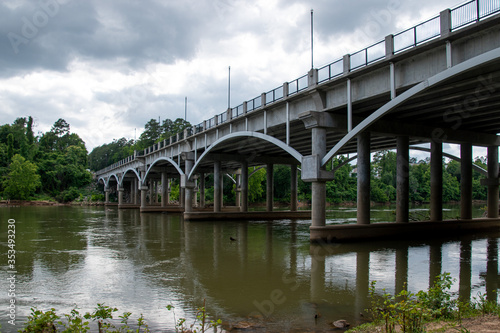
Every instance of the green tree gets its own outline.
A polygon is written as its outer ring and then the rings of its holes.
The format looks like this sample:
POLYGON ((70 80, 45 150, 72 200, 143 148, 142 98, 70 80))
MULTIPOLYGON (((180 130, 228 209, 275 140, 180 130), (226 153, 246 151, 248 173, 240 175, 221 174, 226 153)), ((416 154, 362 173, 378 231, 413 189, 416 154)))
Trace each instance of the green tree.
POLYGON ((263 184, 266 178, 266 170, 263 168, 254 171, 254 168, 250 167, 248 172, 249 176, 248 185, 248 198, 249 202, 257 202, 263 197, 264 189, 263 184))
POLYGON ((26 135, 27 143, 28 145, 32 145, 34 142, 33 123, 33 118, 30 116, 29 116, 27 124, 26 135))
POLYGON ((170 137, 182 132, 188 127, 189 127, 193 126, 188 122, 181 118, 177 118, 174 122, 170 119, 168 119, 164 120, 161 126, 161 135, 160 140, 167 139, 170 137))
POLYGON ((117 140, 115 138, 112 143, 102 145, 94 148, 88 156, 89 166, 90 169, 96 171, 102 169, 127 157, 134 154, 133 148, 134 144, 134 140, 129 140, 128 142, 126 138, 121 138, 117 140))
POLYGON ((326 183, 327 201, 334 203, 340 203, 346 201, 356 201, 356 197, 357 181, 356 177, 352 175, 353 167, 350 163, 346 163, 348 157, 340 155, 333 158, 330 163, 327 164, 327 170, 334 170, 334 179, 326 183))
POLYGON ((18 154, 17 154, 12 157, 12 162, 8 168, 8 172, 3 181, 4 191, 4 195, 11 199, 27 200, 41 184, 40 177, 37 173, 37 166, 18 154))
POLYGON ((70 130, 70 126, 64 119, 60 118, 52 125, 51 132, 55 134, 56 136, 61 137, 66 134, 68 134, 70 130))
POLYGON ((143 149, 148 147, 154 144, 160 137, 162 133, 161 127, 159 122, 155 119, 151 119, 145 124, 145 128, 142 134, 140 135, 139 140, 139 149, 143 149))
POLYGON ((12 133, 10 133, 7 137, 7 157, 9 161, 11 160, 14 155, 14 137, 12 133))

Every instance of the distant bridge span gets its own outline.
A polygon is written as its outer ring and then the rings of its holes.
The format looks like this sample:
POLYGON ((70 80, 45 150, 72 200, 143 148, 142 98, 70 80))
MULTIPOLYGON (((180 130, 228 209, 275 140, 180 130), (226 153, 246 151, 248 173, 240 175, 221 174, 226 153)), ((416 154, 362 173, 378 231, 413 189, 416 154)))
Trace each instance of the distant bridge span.
MULTIPOLYGON (((214 173, 214 195, 213 212, 223 219, 222 173, 236 174, 237 208, 245 218, 249 218, 248 207, 248 167, 267 165, 267 212, 273 211, 272 168, 274 164, 291 165, 291 212, 297 210, 297 168, 300 164, 302 180, 312 183, 311 239, 339 240, 344 237, 338 228, 326 225, 326 183, 335 176, 324 167, 336 155, 357 153, 358 174, 357 227, 368 226, 370 222, 370 152, 383 149, 397 149, 397 224, 409 222, 409 186, 408 167, 410 146, 429 142, 431 147, 431 221, 442 222, 442 143, 456 143, 461 145, 461 221, 469 221, 472 217, 472 146, 488 147, 488 170, 484 185, 488 187, 488 223, 498 226, 499 167, 498 154, 500 123, 500 4, 491 0, 474 0, 452 9, 445 10, 431 19, 352 54, 347 55, 319 69, 311 69, 307 74, 226 111, 131 156, 96 173, 99 180, 105 185, 107 203, 110 189, 116 191, 120 208, 139 208, 143 211, 172 210, 169 200, 170 178, 179 178, 181 187, 177 210, 183 211, 186 219, 208 218, 210 213, 197 211, 193 206, 205 207, 204 182, 206 173, 214 173), (199 204, 195 192, 195 187, 200 191, 199 204), (162 200, 158 202, 159 190, 162 200), (126 203, 124 193, 129 195, 126 203)), ((238 217, 235 212, 227 212, 228 219, 238 217)))

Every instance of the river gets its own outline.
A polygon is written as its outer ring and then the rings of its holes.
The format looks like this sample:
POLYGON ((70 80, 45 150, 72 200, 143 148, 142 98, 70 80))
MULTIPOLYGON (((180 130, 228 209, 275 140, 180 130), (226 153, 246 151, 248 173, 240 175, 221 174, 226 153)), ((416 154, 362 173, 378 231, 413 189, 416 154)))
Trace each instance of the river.
MULTIPOLYGON (((447 271, 456 281, 451 289, 458 296, 471 299, 481 293, 495 300, 499 282, 498 255, 499 233, 484 235, 468 235, 453 239, 437 240, 374 242, 354 244, 310 245, 308 231, 309 221, 281 220, 277 221, 183 222, 178 214, 141 214, 136 210, 121 210, 106 207, 22 207, 0 208, 0 241, 2 252, 0 324, 3 332, 15 332, 30 313, 31 306, 43 310, 55 308, 58 314, 69 313, 75 306, 82 312, 92 311, 99 302, 117 308, 116 318, 124 312, 131 312, 134 322, 142 312, 153 332, 174 332, 174 318, 185 317, 190 324, 205 299, 208 315, 212 318, 219 318, 228 326, 245 323, 253 326, 253 332, 275 332, 330 331, 330 322, 344 318, 354 325, 367 320, 361 314, 368 305, 368 288, 370 281, 376 280, 378 289, 393 293, 406 282, 411 291, 427 289, 432 276, 447 271), (9 279, 11 269, 15 269, 16 327, 9 324, 9 279), (15 225, 15 267, 7 267, 9 221, 15 225), (167 311, 166 305, 174 305, 174 311, 167 311)), ((328 224, 355 220, 355 208, 336 207, 328 212, 328 224)), ((377 206, 372 209, 373 222, 393 220, 394 206, 377 206)), ((450 218, 457 217, 459 207, 446 205, 444 215, 450 218)), ((426 213, 428 206, 412 207, 412 214, 426 213)), ((476 216, 483 214, 479 205, 475 211, 476 216)))

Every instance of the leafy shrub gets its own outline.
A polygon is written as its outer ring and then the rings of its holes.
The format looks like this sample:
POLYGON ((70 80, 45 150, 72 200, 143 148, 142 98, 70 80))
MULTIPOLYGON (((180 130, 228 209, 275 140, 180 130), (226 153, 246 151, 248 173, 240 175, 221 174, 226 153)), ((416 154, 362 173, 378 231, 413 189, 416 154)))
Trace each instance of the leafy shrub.
POLYGON ((58 195, 57 194, 56 199, 58 202, 65 203, 73 201, 80 196, 80 194, 78 190, 74 187, 70 187, 69 189, 62 192, 58 195))

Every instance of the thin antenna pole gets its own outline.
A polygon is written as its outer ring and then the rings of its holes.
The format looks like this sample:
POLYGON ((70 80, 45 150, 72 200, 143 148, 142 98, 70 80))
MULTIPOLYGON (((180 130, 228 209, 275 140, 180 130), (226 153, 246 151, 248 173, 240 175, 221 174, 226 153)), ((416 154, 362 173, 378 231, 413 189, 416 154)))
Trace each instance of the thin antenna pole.
POLYGON ((231 80, 231 68, 229 65, 228 70, 228 110, 230 107, 230 94, 231 82, 230 78, 231 80))
POLYGON ((187 121, 187 95, 185 98, 185 121, 187 121))
POLYGON ((311 9, 311 68, 314 68, 314 64, 313 49, 313 9, 311 9))

